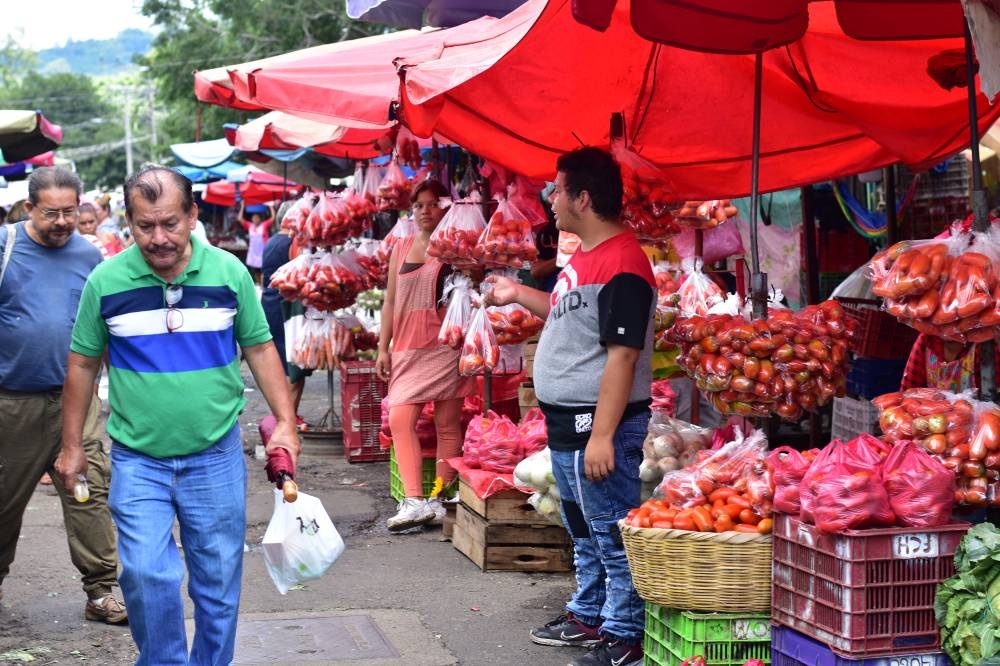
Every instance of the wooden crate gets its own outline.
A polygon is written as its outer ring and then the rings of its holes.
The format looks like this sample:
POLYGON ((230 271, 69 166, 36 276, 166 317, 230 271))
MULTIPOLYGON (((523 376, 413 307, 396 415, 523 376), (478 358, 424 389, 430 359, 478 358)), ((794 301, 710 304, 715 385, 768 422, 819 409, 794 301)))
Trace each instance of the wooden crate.
POLYGON ((458 504, 454 502, 445 502, 444 505, 446 512, 442 526, 442 537, 445 539, 451 540, 453 537, 456 518, 456 512, 458 504))
POLYGON ((479 498, 466 481, 460 477, 459 490, 460 503, 489 523, 518 524, 529 524, 546 525, 550 524, 527 502, 528 495, 513 488, 506 489, 492 495, 486 499, 479 498))
POLYGON ((562 572, 571 571, 573 563, 572 546, 567 532, 562 528, 553 524, 499 523, 488 521, 464 504, 458 504, 452 540, 454 547, 468 557, 484 571, 562 572))

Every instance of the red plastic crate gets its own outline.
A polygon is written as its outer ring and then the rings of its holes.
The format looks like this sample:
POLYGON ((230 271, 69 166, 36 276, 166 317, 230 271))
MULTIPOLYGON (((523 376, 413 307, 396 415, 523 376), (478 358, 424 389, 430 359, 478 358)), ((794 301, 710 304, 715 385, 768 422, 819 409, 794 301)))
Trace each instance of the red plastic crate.
POLYGON ((916 330, 898 321, 895 317, 880 309, 878 301, 871 301, 860 299, 843 298, 838 300, 844 308, 847 315, 857 321, 859 326, 853 349, 859 356, 880 359, 907 359, 918 335, 916 330))
POLYGON ((381 447, 379 440, 379 432, 381 425, 381 402, 387 391, 387 384, 376 376, 374 361, 350 361, 343 364, 341 368, 342 423, 344 439, 344 453, 348 462, 388 461, 390 451, 381 447))
POLYGON ((968 523, 956 523, 934 528, 893 528, 849 531, 838 534, 823 534, 813 526, 786 515, 775 515, 773 533, 772 620, 827 644, 836 653, 849 658, 935 650, 939 647, 939 634, 933 609, 937 584, 955 573, 953 553, 969 527, 968 523))

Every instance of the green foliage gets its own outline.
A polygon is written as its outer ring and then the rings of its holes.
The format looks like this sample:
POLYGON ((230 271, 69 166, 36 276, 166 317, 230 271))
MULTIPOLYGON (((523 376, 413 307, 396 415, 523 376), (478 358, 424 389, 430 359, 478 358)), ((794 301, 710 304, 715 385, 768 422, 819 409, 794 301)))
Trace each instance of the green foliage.
POLYGON ((992 524, 982 523, 971 527, 955 554, 956 575, 942 583, 938 588, 935 604, 936 620, 941 629, 942 648, 957 666, 989 663, 1000 655, 1000 608, 997 604, 1000 596, 1000 532, 992 524))
MULTIPOLYGON (((193 92, 193 72, 276 55, 320 44, 340 41, 383 32, 385 28, 352 21, 346 16, 343 3, 326 0, 257 0, 250 2, 235 2, 218 0, 144 0, 142 14, 152 18, 160 30, 147 57, 140 59, 157 83, 157 99, 168 110, 162 126, 164 144, 196 140, 198 104, 193 92)), ((204 104, 202 111, 202 138, 218 138, 225 122, 244 122, 254 115, 204 104)))

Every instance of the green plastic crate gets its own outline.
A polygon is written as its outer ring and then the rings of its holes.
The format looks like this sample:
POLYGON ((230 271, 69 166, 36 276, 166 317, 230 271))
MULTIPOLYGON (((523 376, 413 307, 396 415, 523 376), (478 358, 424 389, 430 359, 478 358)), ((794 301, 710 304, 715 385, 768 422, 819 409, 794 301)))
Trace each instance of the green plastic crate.
MULTIPOLYGON (((397 502, 402 500, 405 496, 403 482, 399 473, 397 462, 395 456, 394 448, 390 448, 390 496, 397 502)), ((422 478, 423 496, 428 496, 433 490, 436 477, 436 459, 430 458, 423 459, 422 478)), ((448 496, 447 490, 442 495, 448 496)))
POLYGON ((700 613, 671 609, 647 602, 645 616, 645 633, 644 646, 646 666, 675 666, 689 657, 701 655, 705 658, 707 666, 740 666, 749 659, 758 659, 769 665, 771 627, 769 614, 700 613))

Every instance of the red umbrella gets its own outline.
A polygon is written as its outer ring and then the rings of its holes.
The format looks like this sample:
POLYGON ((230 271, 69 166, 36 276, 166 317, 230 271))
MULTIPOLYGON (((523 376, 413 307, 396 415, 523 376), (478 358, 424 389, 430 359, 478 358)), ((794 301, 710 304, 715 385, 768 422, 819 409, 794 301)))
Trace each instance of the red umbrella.
MULTIPOLYGON (((404 75, 401 118, 420 136, 436 130, 478 154, 532 177, 552 177, 556 156, 581 144, 608 145, 610 114, 624 110, 629 144, 663 169, 680 197, 744 195, 750 191, 754 56, 708 54, 656 44, 635 36, 627 3, 619 2, 604 33, 581 25, 573 19, 570 2, 532 0, 500 21, 492 39, 446 47, 439 57, 428 60, 405 58, 399 62, 404 75)), ((763 83, 760 190, 768 191, 804 185, 904 161, 917 168, 935 163, 969 145, 966 91, 943 91, 925 72, 930 56, 963 46, 960 39, 868 43, 847 37, 839 26, 832 3, 809 4, 809 27, 804 37, 763 55, 763 83)), ((1000 114, 980 94, 980 128, 988 127, 1000 114)))
POLYGON ((239 200, 249 204, 260 204, 282 199, 284 193, 294 197, 301 193, 302 186, 296 183, 286 183, 282 177, 259 171, 252 171, 248 176, 246 181, 242 183, 235 183, 227 181, 219 181, 208 184, 202 197, 205 202, 210 204, 229 207, 237 205, 237 190, 239 193, 239 200))
POLYGON ((41 112, 33 110, 0 110, 0 155, 3 161, 10 163, 22 161, 54 149, 61 144, 63 135, 61 127, 52 123, 43 116, 41 112))

